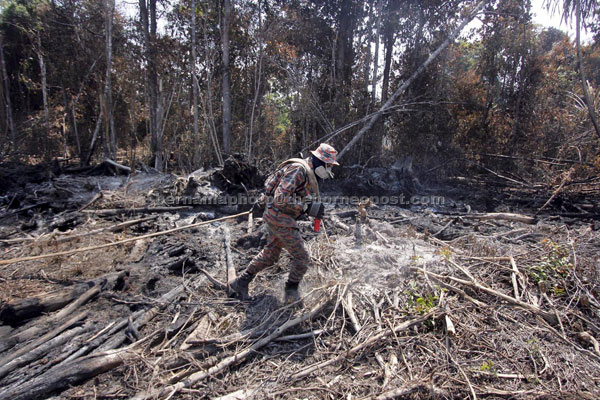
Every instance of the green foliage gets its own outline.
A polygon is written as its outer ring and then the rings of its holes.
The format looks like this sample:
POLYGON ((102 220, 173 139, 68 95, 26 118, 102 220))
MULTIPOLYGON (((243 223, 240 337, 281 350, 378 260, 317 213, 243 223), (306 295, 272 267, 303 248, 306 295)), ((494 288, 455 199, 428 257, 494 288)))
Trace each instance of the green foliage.
POLYGON ((415 282, 411 280, 409 289, 404 292, 408 297, 408 306, 409 312, 420 314, 425 314, 429 312, 433 307, 435 307, 439 298, 435 294, 424 292, 423 289, 418 288, 415 282))
POLYGON ((497 371, 496 368, 493 362, 489 360, 487 360, 483 362, 479 369, 481 370, 479 371, 490 372, 496 375, 497 371))
MULTIPOLYGON (((542 257, 541 262, 537 265, 530 269, 530 274, 536 282, 543 282, 556 279, 560 279, 568 277, 574 267, 572 263, 568 247, 562 244, 554 242, 549 239, 544 239, 542 243, 546 252, 542 257)), ((560 296, 564 294, 565 290, 558 287, 554 287, 554 293, 556 296, 560 296)))

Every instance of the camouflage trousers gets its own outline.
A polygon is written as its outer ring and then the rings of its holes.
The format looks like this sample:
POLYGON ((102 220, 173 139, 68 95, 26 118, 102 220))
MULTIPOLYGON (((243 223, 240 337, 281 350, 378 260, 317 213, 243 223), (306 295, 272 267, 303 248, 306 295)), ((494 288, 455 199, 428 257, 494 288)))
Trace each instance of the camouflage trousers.
POLYGON ((254 275, 266 268, 272 266, 278 261, 282 249, 286 249, 292 258, 291 266, 288 279, 289 282, 300 282, 309 267, 309 256, 298 228, 277 226, 268 223, 266 224, 268 234, 267 243, 261 252, 251 261, 246 270, 249 273, 254 275))

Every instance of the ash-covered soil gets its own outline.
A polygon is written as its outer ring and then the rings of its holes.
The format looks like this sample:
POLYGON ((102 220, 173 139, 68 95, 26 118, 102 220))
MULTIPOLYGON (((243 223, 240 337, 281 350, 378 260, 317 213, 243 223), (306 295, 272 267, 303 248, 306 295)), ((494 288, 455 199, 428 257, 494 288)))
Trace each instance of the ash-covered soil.
MULTIPOLYGON (((227 218, 242 210, 229 206, 167 206, 164 199, 192 195, 216 195, 257 189, 242 178, 253 172, 233 161, 227 171, 203 171, 188 177, 144 173, 131 176, 59 175, 35 182, 20 181, 3 194, 0 278, 0 399, 40 398, 272 398, 307 399, 370 398, 598 398, 600 394, 600 354, 599 235, 596 219, 562 216, 573 209, 550 207, 531 220, 515 219, 515 215, 532 217, 545 196, 526 194, 537 207, 529 207, 500 191, 493 197, 493 209, 455 189, 447 192, 444 205, 383 206, 328 205, 321 233, 312 232, 312 221, 299 221, 313 263, 301 286, 302 304, 284 305, 282 296, 290 258, 284 253, 279 262, 259 275, 250 285, 251 301, 243 302, 227 297, 227 242, 233 267, 240 273, 266 241, 260 219, 249 228, 247 215, 227 218)), ((369 184, 395 193, 407 184, 396 182, 398 175, 376 170, 369 184)), ((337 184, 325 189, 325 194, 348 194, 348 186, 337 184)), ((414 182, 412 188, 422 195, 432 195, 414 182)))

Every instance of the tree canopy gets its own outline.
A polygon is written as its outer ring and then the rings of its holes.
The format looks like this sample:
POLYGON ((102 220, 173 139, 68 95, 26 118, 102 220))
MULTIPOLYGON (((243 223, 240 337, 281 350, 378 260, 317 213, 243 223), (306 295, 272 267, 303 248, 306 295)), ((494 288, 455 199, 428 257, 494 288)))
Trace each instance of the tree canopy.
MULTIPOLYGON (((383 104, 410 77, 474 7, 475 1, 323 0, 274 0, 172 1, 140 0, 134 8, 108 0, 1 0, 0 4, 0 158, 43 159, 62 157, 86 163, 95 158, 111 157, 126 163, 144 162, 159 169, 188 171, 222 162, 223 152, 244 154, 252 162, 281 160, 326 140, 341 150, 383 104)), ((553 164, 532 166, 523 159, 576 160, 588 168, 600 165, 598 146, 580 80, 576 43, 556 28, 542 28, 531 23, 530 1, 489 0, 473 25, 429 64, 349 151, 343 162, 385 166, 409 158, 425 170, 456 159, 454 166, 468 167, 479 164, 524 167, 524 174, 541 174, 553 164)), ((600 54, 597 40, 581 47, 581 65, 586 74, 592 106, 597 113, 600 54)), ((595 2, 581 2, 583 25, 597 28, 600 17, 595 2)), ((574 14, 577 1, 547 2, 562 9, 566 17, 574 14)))

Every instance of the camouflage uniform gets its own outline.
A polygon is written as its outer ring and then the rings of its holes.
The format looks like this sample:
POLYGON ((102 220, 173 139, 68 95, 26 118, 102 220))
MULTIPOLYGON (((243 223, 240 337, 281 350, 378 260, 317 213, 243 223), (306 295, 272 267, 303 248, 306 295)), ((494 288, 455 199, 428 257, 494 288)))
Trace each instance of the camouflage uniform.
POLYGON ((268 238, 266 246, 251 262, 247 268, 247 272, 254 275, 266 268, 273 265, 278 261, 282 248, 286 249, 292 257, 292 263, 289 274, 288 282, 296 283, 300 281, 308 269, 310 260, 296 222, 297 218, 302 214, 303 208, 302 198, 310 194, 307 174, 303 166, 297 163, 293 163, 286 166, 277 171, 265 184, 265 190, 268 195, 270 194, 272 202, 267 204, 263 218, 267 224, 268 238))

